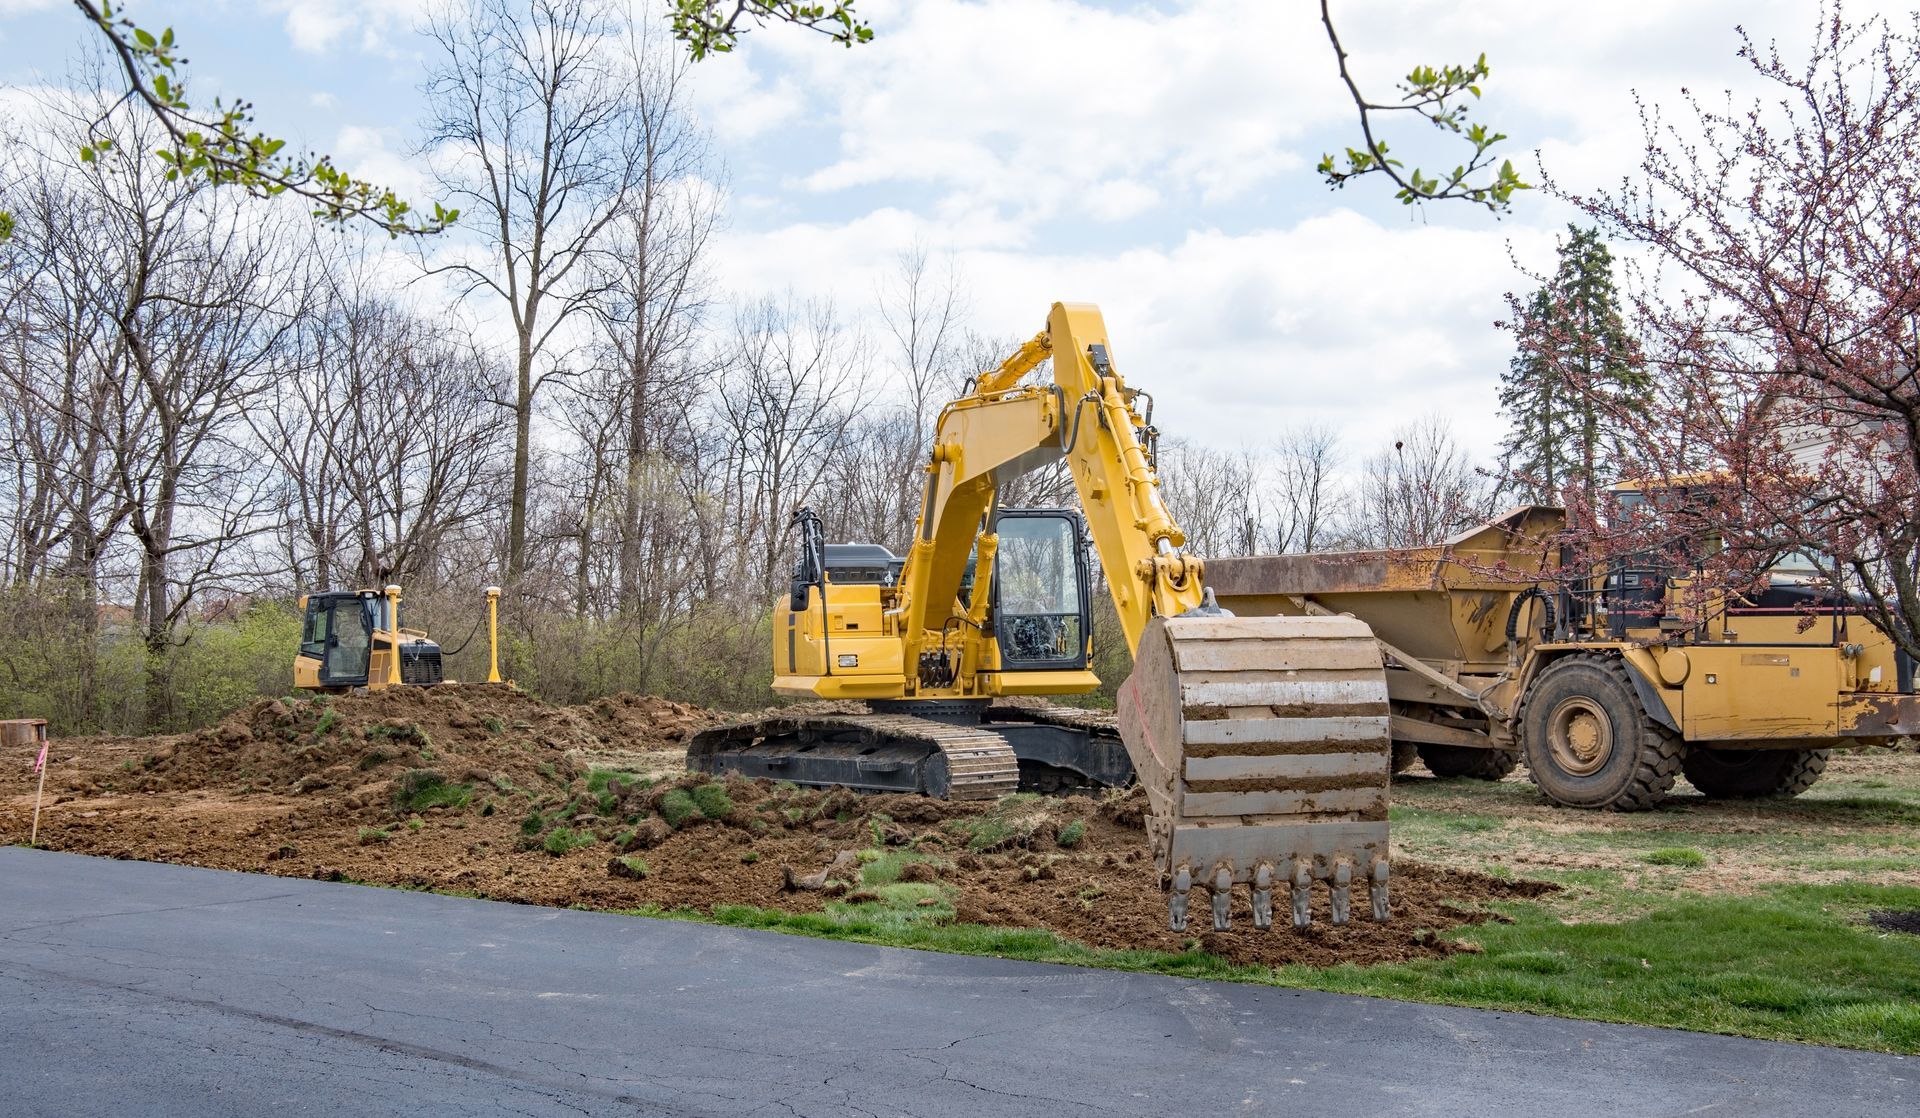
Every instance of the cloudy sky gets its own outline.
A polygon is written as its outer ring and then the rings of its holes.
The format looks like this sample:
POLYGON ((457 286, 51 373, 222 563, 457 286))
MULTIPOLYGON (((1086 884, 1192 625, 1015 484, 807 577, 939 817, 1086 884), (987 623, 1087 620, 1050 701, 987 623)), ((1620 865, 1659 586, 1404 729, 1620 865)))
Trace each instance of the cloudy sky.
MULTIPOLYGON (((1503 431, 1495 393, 1510 347, 1494 324, 1529 269, 1547 268, 1569 213, 1536 192, 1501 220, 1459 203, 1407 210, 1377 181, 1330 192, 1312 171, 1320 153, 1353 141, 1356 129, 1312 0, 1109 3, 1069 0, 859 0, 876 41, 850 51, 793 28, 753 32, 738 51, 695 67, 695 100, 726 164, 730 193, 716 267, 724 290, 832 295, 849 318, 871 317, 877 283, 912 244, 953 261, 970 294, 970 326, 992 337, 1028 336, 1056 299, 1101 303, 1123 371, 1156 395, 1161 430, 1223 445, 1259 444, 1290 423, 1332 424, 1356 458, 1390 441, 1394 427, 1438 414, 1485 458, 1503 431)), ((1494 74, 1476 114, 1514 137, 1505 147, 1530 181, 1545 168, 1571 187, 1604 187, 1632 169, 1642 137, 1634 97, 1675 105, 1680 89, 1751 92, 1734 26, 1797 54, 1813 34, 1818 7, 1807 0, 1644 0, 1607 6, 1522 0, 1336 0, 1333 10, 1363 86, 1382 100, 1411 65, 1489 57, 1494 74)), ((412 0, 131 0, 122 7, 143 26, 173 25, 185 46, 197 97, 242 92, 264 123, 422 201, 433 196, 413 161, 424 50, 412 0)), ((66 0, 0 0, 0 81, 16 86, 60 82, 88 32, 66 0)), ((1419 134, 1390 131, 1394 146, 1414 150, 1419 134)))

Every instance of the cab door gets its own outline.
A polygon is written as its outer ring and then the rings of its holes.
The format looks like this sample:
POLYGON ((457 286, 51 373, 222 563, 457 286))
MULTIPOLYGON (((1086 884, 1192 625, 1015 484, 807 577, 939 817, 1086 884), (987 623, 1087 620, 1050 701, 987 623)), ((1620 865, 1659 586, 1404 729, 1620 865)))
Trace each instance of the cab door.
POLYGON ((327 596, 316 595, 309 598, 304 619, 300 656, 319 661, 318 682, 324 687, 364 685, 367 681, 373 629, 368 603, 353 595, 327 596))
POLYGON ((991 585, 993 627, 1002 671, 1052 671, 1085 669, 1088 663, 1090 620, 1087 568, 1080 517, 1066 510, 1002 510, 993 527, 998 540, 991 585))

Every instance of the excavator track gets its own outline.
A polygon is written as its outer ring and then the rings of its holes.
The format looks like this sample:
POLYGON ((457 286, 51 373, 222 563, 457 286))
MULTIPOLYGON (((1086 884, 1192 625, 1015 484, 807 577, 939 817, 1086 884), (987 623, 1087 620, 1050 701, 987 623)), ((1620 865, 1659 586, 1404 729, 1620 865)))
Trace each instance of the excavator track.
POLYGON ((1175 930, 1186 927, 1188 890, 1199 883, 1211 894, 1215 928, 1229 927, 1234 887, 1249 884, 1255 926, 1269 926, 1275 887, 1290 891, 1295 927, 1310 923, 1313 882, 1328 886, 1333 923, 1347 922, 1353 884, 1367 885, 1374 920, 1387 919, 1388 837, 1387 798, 1391 753, 1386 682, 1380 652, 1367 625, 1347 617, 1242 617, 1190 614, 1148 623, 1132 674, 1119 691, 1118 722, 1150 804, 1149 836, 1175 930))
POLYGON ((801 714, 768 716, 699 731, 688 742, 688 768, 697 772, 742 774, 815 786, 844 786, 858 791, 912 793, 959 800, 995 799, 1018 789, 1020 772, 1015 752, 1006 738, 990 729, 898 714, 801 714))

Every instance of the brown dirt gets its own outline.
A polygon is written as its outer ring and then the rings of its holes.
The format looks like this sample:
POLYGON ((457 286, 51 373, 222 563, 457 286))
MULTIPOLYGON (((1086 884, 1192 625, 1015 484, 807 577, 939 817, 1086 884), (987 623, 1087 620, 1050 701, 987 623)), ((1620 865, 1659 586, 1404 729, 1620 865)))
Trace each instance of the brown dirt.
MULTIPOLYGON (((1195 888, 1190 933, 1165 929, 1165 904, 1146 853, 1141 794, 1012 800, 995 805, 785 788, 762 781, 727 780, 725 805, 705 792, 708 818, 687 803, 704 778, 614 781, 595 794, 588 786, 589 763, 646 773, 669 772, 682 736, 720 716, 661 699, 621 695, 582 707, 558 708, 503 688, 461 687, 255 703, 212 729, 168 738, 71 740, 54 743, 40 843, 53 849, 277 874, 453 890, 501 900, 608 908, 751 905, 797 912, 878 900, 874 892, 830 879, 821 890, 787 890, 787 879, 819 873, 844 849, 906 849, 924 857, 901 868, 901 879, 945 886, 960 920, 1004 927, 1040 927, 1093 947, 1179 951, 1195 945, 1235 962, 1261 965, 1371 963, 1445 955, 1461 948, 1435 938, 1435 930, 1489 920, 1484 901, 1537 895, 1551 887, 1401 861, 1395 865, 1390 923, 1367 921, 1365 889, 1355 889, 1353 924, 1332 928, 1324 889, 1316 889, 1315 923, 1304 932, 1252 930, 1244 889, 1236 898, 1234 930, 1212 933, 1206 892, 1195 888), (418 769, 474 788, 469 804, 407 813, 396 802, 403 783, 418 769), (1075 819, 1085 832, 1068 850, 1053 837, 1075 819), (560 827, 596 838, 564 853, 560 827)), ((25 842, 34 798, 27 765, 0 765, 0 842, 25 842)))

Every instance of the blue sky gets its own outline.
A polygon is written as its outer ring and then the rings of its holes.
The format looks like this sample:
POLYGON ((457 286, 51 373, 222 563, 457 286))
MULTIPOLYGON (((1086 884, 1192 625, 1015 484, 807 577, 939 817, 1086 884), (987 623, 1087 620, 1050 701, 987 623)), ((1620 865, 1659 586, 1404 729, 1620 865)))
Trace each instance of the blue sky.
MULTIPOLYGON (((1311 0, 1114 4, 1056 0, 861 0, 877 41, 851 52, 792 29, 751 33, 738 53, 696 66, 693 98, 728 170, 728 224, 714 255, 721 288, 746 295, 785 290, 833 297, 850 321, 870 320, 876 287, 902 250, 918 242, 955 266, 970 291, 970 326, 994 338, 1029 335, 1057 298, 1100 302, 1129 378, 1156 393, 1162 430, 1223 445, 1258 445, 1290 423, 1333 425, 1355 458, 1390 442, 1394 427, 1438 415, 1484 458, 1501 434, 1495 391, 1509 346, 1495 326, 1507 292, 1528 284, 1513 264, 1547 268, 1568 211, 1534 194, 1502 221, 1464 205, 1403 209, 1378 182, 1331 193, 1311 170, 1320 152, 1351 140, 1353 122, 1311 0)), ((1671 104, 1677 89, 1750 91, 1733 32, 1737 23, 1792 50, 1812 35, 1815 5, 1764 0, 1647 0, 1612 6, 1513 0, 1339 0, 1333 8, 1361 79, 1380 99, 1413 63, 1465 60, 1484 49, 1495 67, 1480 114, 1515 138, 1507 147, 1528 178, 1543 160, 1559 179, 1586 188, 1609 185, 1631 170, 1641 140, 1631 91, 1671 104)), ((397 0, 270 0, 258 4, 132 0, 125 10, 144 26, 173 26, 186 48, 196 98, 243 92, 266 125, 426 201, 433 193, 412 162, 426 44, 413 30, 418 5, 397 0)), ((89 32, 66 0, 0 0, 0 83, 60 83, 89 32)), ((1418 151, 1419 134, 1400 131, 1396 147, 1418 151)))

